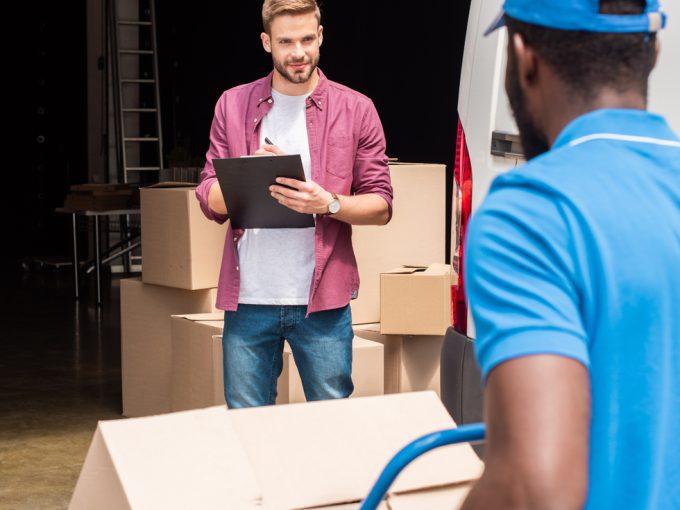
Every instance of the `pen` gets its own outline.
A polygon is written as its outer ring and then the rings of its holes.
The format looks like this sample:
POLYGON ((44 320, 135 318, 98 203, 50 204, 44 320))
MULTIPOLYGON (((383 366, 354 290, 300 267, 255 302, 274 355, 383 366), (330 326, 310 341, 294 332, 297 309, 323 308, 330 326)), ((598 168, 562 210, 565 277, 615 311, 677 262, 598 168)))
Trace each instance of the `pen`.
POLYGON ((265 143, 269 144, 270 145, 276 145, 267 137, 264 138, 265 143))

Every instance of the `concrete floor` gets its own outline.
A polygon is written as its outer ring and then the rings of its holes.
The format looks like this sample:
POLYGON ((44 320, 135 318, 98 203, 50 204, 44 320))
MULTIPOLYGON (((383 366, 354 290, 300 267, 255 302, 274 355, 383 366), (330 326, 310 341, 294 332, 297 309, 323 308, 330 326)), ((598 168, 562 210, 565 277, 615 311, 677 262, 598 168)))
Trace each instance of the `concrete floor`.
POLYGON ((58 271, 2 275, 0 298, 2 304, 0 338, 0 510, 14 510, 63 509, 67 507, 98 420, 121 418, 119 282, 118 278, 104 279, 104 304, 100 309, 95 305, 93 277, 84 278, 80 302, 74 301, 72 274, 68 268, 58 271))

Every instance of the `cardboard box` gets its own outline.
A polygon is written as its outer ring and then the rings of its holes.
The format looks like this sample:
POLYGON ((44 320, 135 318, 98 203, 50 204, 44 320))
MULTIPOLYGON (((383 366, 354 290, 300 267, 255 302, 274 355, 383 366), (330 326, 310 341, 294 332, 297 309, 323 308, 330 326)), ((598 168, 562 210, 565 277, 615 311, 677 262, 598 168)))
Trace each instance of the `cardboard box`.
MULTIPOLYGON (((223 378, 223 355, 222 350, 223 312, 213 313, 175 315, 171 319, 172 368, 171 377, 171 410, 178 411, 201 408, 217 405, 225 405, 223 378)), ((353 371, 352 375, 355 388, 352 397, 379 395, 384 394, 384 349, 383 344, 356 337, 353 341, 353 371)), ((306 401, 298 370, 287 342, 284 347, 283 360, 283 369, 278 381, 278 389, 277 404, 298 403, 306 401)))
MULTIPOLYGON (((300 509, 356 504, 367 495, 384 466, 400 448, 422 435, 455 426, 447 411, 432 392, 318 402, 301 405, 275 406, 231 411, 218 407, 140 419, 104 421, 99 423, 73 494, 70 509, 203 509, 300 509)), ((390 489, 386 503, 388 508, 451 509, 460 499, 456 493, 482 473, 483 465, 467 443, 437 449, 417 459, 402 472, 390 489), (443 490, 459 499, 441 501, 443 490)))
POLYGON ((138 278, 122 279, 120 283, 121 307, 121 347, 123 416, 133 417, 165 413, 171 410, 171 334, 170 315, 183 312, 206 312, 215 311, 216 290, 212 289, 191 291, 160 286, 145 284, 138 278))
POLYGON ((225 405, 223 379, 222 335, 224 322, 224 311, 214 313, 175 315, 171 316, 172 373, 171 371, 171 411, 179 411, 221 405, 225 405))
POLYGON ((380 274, 380 312, 381 316, 380 331, 384 334, 438 335, 443 335, 452 322, 451 295, 452 276, 450 265, 435 263, 425 267, 403 266, 380 274))
POLYGON ((373 323, 380 322, 380 273, 391 269, 401 264, 426 265, 435 262, 445 262, 446 212, 446 166, 438 164, 390 164, 390 172, 394 191, 393 214, 392 220, 386 226, 353 226, 352 240, 360 277, 359 297, 351 302, 352 324, 373 323))
POLYGON ((385 335, 380 333, 380 324, 354 325, 354 333, 359 337, 381 343, 384 347, 384 388, 386 394, 430 390, 434 391, 440 396, 440 369, 441 353, 444 335, 385 335))
POLYGON ((206 219, 201 210, 195 194, 195 187, 162 188, 148 187, 141 189, 141 229, 143 266, 142 279, 146 283, 191 290, 217 287, 227 228, 226 224, 220 225, 206 219))
MULTIPOLYGON (((384 395, 384 349, 383 344, 355 336, 353 340, 353 352, 352 375, 354 390, 350 398, 384 395)), ((290 346, 286 343, 284 350, 284 367, 278 382, 278 391, 277 404, 288 403, 301 403, 306 401, 302 384, 299 374, 290 346)))

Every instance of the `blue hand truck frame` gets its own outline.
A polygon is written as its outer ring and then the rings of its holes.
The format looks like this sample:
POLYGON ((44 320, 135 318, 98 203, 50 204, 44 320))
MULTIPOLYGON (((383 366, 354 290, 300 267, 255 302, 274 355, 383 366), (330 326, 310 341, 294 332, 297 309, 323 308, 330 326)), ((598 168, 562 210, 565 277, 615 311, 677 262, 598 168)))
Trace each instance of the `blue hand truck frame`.
POLYGON ((413 441, 400 450, 388 463, 385 467, 368 495, 361 505, 360 510, 375 510, 384 498, 389 488, 401 471, 411 462, 421 455, 429 451, 442 446, 458 443, 483 440, 485 436, 485 427, 483 423, 477 423, 460 426, 456 428, 436 432, 425 435, 413 441))

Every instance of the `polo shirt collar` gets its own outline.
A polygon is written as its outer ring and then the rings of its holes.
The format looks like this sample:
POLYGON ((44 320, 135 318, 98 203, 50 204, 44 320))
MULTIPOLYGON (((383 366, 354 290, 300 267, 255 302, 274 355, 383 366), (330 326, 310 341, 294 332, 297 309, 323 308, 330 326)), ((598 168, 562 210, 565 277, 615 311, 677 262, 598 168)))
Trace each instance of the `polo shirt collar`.
POLYGON ((663 117, 645 110, 627 109, 599 109, 587 113, 575 119, 565 126, 556 139, 552 147, 554 149, 568 145, 576 140, 589 135, 602 134, 629 135, 643 135, 647 137, 658 138, 664 140, 678 140, 677 136, 672 131, 663 117))

